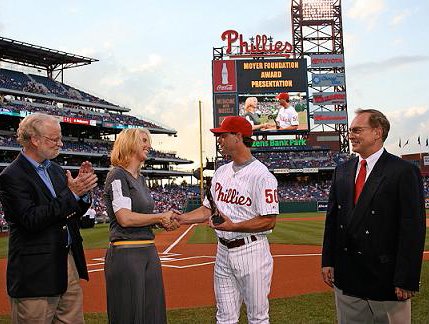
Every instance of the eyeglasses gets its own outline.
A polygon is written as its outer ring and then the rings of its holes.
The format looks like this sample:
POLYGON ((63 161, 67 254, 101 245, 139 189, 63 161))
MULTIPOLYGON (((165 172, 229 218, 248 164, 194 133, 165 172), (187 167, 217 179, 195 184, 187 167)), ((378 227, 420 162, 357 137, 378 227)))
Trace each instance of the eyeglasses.
POLYGON ((352 133, 358 135, 365 129, 370 129, 373 127, 353 127, 348 129, 348 133, 352 133))
POLYGON ((59 144, 62 143, 62 137, 55 138, 51 138, 43 135, 40 135, 44 138, 55 144, 59 144))

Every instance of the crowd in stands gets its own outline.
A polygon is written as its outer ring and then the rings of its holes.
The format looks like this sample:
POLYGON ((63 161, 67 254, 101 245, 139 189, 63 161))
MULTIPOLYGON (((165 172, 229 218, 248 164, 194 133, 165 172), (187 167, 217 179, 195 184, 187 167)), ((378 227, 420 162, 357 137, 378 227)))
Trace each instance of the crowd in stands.
POLYGON ((24 91, 23 89, 25 88, 30 81, 30 80, 24 73, 20 72, 3 69, 0 69, 0 88, 4 88, 14 90, 20 91, 24 91))
MULTIPOLYGON (((86 142, 68 141, 63 138, 63 146, 61 150, 71 152, 96 153, 107 154, 111 151, 112 143, 110 142, 86 142)), ((0 135, 0 146, 11 147, 20 147, 20 145, 17 141, 15 136, 4 136, 0 135)))
MULTIPOLYGON (((200 195, 198 186, 170 184, 163 186, 154 186, 150 189, 155 202, 154 213, 162 212, 173 209, 180 211, 185 211, 187 200, 192 199, 199 198, 200 195)), ((279 183, 278 190, 278 194, 280 202, 303 201, 327 201, 331 184, 330 180, 319 181, 311 180, 306 182, 294 181, 279 183)), ((105 205, 102 197, 103 193, 102 185, 93 190, 93 207, 98 215, 107 215, 105 205)), ((424 183, 425 197, 429 199, 429 177, 423 177, 424 183)), ((0 203, 0 228, 7 228, 7 224, 4 218, 4 214, 0 203)))
MULTIPOLYGON (((112 148, 113 143, 105 141, 104 142, 98 141, 91 142, 69 141, 63 138, 63 144, 62 151, 70 152, 91 153, 96 153, 105 155, 109 155, 112 148)), ((177 159, 184 160, 176 156, 174 153, 157 151, 152 149, 149 154, 149 158, 154 158, 177 159)), ((0 135, 0 146, 11 147, 20 147, 17 141, 15 136, 4 136, 0 135)), ((12 162, 2 160, 1 162, 12 162)), ((110 165, 104 165, 107 167, 110 165)))
POLYGON ((157 213, 167 211, 173 209, 180 211, 184 211, 188 199, 196 198, 200 196, 198 186, 181 186, 174 184, 169 185, 153 187, 152 186, 151 191, 152 195, 155 201, 155 205, 154 212, 157 213))
MULTIPOLYGON (((288 152, 253 152, 252 154, 259 160, 267 166, 270 170, 287 168, 288 169, 318 168, 332 168, 348 160, 349 156, 347 153, 341 153, 329 151, 302 151, 300 152, 290 151, 288 152)), ((227 159, 223 159, 216 162, 216 168, 229 162, 227 159)))
MULTIPOLYGON (((115 107, 117 106, 99 98, 65 84, 40 75, 28 74, 28 75, 18 71, 4 69, 0 69, 0 88, 4 88, 13 90, 46 95, 53 99, 63 98, 105 105, 115 107)), ((11 109, 18 112, 22 110, 33 112, 38 111, 60 116, 91 119, 103 122, 108 122, 116 124, 127 125, 142 126, 148 128, 162 129, 162 127, 152 122, 146 120, 142 120, 134 116, 111 112, 107 112, 102 109, 98 111, 92 108, 84 109, 79 105, 67 104, 60 109, 49 100, 38 99, 34 99, 34 103, 29 101, 21 104, 12 104, 4 105, 4 109, 11 109), (44 103, 47 105, 36 105, 39 103, 44 103)))
POLYGON ((423 178, 424 191, 425 197, 429 199, 429 177, 427 176, 423 178))
MULTIPOLYGON (((155 201, 154 213, 162 212, 173 209, 184 212, 188 199, 194 199, 200 197, 199 187, 197 186, 169 184, 171 185, 157 186, 150 188, 153 197, 155 201)), ((319 182, 311 181, 304 183, 296 182, 280 183, 278 187, 278 195, 280 201, 326 201, 328 198, 331 181, 328 180, 319 182)), ((102 198, 102 189, 98 188, 94 189, 94 207, 98 214, 103 213, 105 207, 102 198)))
POLYGON ((4 218, 4 212, 0 203, 0 232, 6 231, 8 228, 7 222, 6 221, 4 218))
POLYGON ((136 117, 129 115, 111 112, 102 112, 98 111, 94 108, 85 108, 77 105, 65 104, 61 108, 49 101, 38 99, 33 101, 8 102, 1 104, 0 102, 0 108, 5 111, 20 113, 21 111, 32 112, 30 113, 39 112, 46 113, 52 115, 64 117, 83 118, 81 119, 94 120, 100 122, 111 123, 115 125, 128 125, 139 126, 151 129, 162 129, 164 128, 150 121, 139 119, 136 117))
POLYGON ((299 152, 291 151, 289 152, 267 152, 261 153, 255 152, 254 156, 267 166, 270 169, 284 168, 295 169, 310 168, 333 167, 344 162, 348 159, 349 155, 345 153, 341 153, 329 151, 303 151, 299 152))
MULTIPOLYGON (((199 198, 199 187, 188 185, 185 186, 173 184, 162 186, 155 186, 150 188, 152 196, 155 202, 154 213, 159 213, 173 209, 184 213, 186 205, 188 199, 199 198)), ((97 186, 93 191, 92 198, 93 196, 93 203, 92 207, 95 211, 99 218, 103 218, 102 215, 106 215, 103 220, 106 221, 107 214, 103 196, 103 190, 102 186, 97 186)))
POLYGON ((279 183, 278 188, 278 192, 279 200, 282 201, 327 201, 328 199, 331 182, 330 180, 320 181, 316 181, 312 180, 304 183, 299 182, 295 182, 279 183))
POLYGON ((21 72, 5 69, 0 69, 0 87, 14 90, 28 92, 41 94, 50 96, 95 103, 112 106, 114 105, 104 100, 80 90, 74 88, 70 86, 40 75, 28 74, 28 75, 21 72))

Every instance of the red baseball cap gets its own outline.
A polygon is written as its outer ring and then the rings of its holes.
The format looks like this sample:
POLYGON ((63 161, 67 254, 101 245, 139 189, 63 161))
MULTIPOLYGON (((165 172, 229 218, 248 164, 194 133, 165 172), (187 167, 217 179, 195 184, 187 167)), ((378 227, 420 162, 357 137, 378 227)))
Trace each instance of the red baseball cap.
POLYGON ((283 93, 279 93, 276 97, 276 99, 280 99, 279 100, 283 99, 287 101, 289 101, 289 97, 288 93, 282 92, 283 93))
POLYGON ((241 133, 244 137, 248 137, 252 136, 252 127, 251 123, 244 118, 239 116, 227 116, 222 122, 220 126, 221 127, 211 129, 209 130, 215 134, 230 133, 241 133))

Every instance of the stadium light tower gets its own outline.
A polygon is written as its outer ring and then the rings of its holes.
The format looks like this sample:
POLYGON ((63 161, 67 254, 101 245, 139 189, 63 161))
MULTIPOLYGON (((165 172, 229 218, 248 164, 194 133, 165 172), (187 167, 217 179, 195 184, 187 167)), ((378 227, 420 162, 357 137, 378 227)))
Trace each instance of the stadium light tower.
MULTIPOLYGON (((347 116, 346 88, 345 79, 344 53, 341 5, 341 0, 292 0, 291 7, 292 34, 294 51, 297 58, 301 58, 305 56, 310 57, 311 64, 308 68, 309 76, 309 88, 313 90, 313 97, 309 99, 313 103, 312 108, 312 115, 316 112, 334 112, 347 116), (329 101, 315 101, 314 92, 321 98, 338 98, 342 97, 344 99, 329 101), (335 78, 337 82, 315 84, 315 78, 322 79, 331 80, 335 78), (318 62, 324 61, 332 63, 335 59, 336 64, 315 64, 311 58, 319 57, 318 62)), ((345 116, 345 123, 323 124, 315 124, 314 129, 321 128, 325 131, 325 127, 335 131, 339 134, 340 151, 349 153, 348 127, 347 120, 345 116)))

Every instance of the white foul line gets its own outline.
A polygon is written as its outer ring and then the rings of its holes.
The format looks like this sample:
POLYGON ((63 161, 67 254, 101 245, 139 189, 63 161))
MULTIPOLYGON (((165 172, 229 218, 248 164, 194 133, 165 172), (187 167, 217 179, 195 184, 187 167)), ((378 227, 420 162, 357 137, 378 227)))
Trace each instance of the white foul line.
POLYGON ((177 240, 173 243, 163 252, 161 253, 166 254, 164 253, 169 253, 169 251, 173 249, 180 241, 193 227, 197 225, 198 224, 192 224, 177 240))

